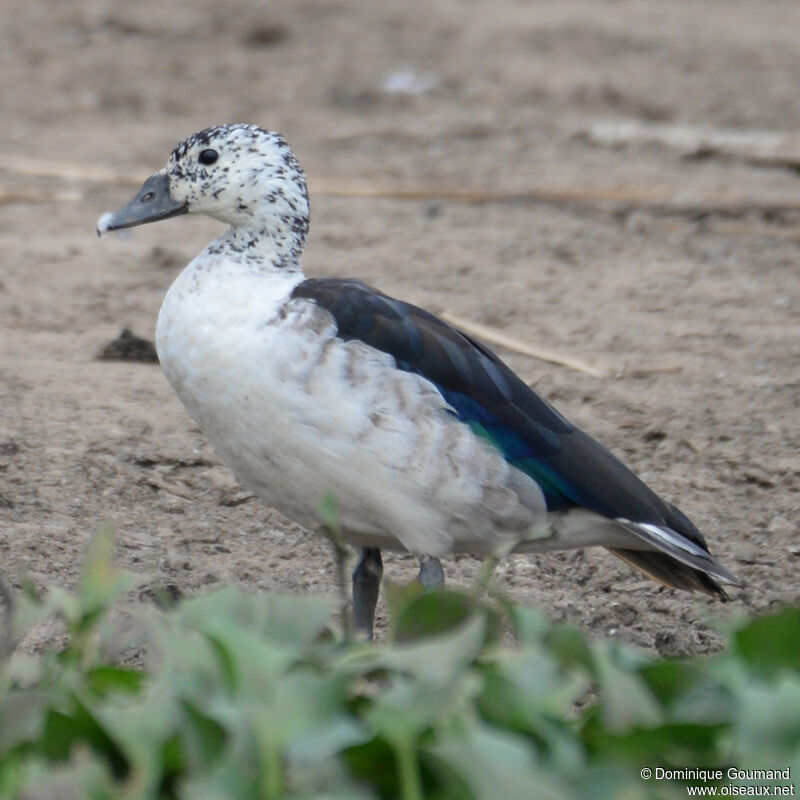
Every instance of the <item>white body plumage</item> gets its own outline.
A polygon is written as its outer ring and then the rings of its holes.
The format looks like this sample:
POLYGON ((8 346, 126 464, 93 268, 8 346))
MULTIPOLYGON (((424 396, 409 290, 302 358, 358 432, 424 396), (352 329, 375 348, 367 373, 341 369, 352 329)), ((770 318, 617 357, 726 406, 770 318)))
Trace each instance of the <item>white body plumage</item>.
POLYGON ((302 273, 252 265, 222 244, 202 253, 181 273, 165 297, 157 324, 156 344, 164 373, 197 423, 235 474, 269 504, 308 527, 317 523, 316 513, 327 491, 335 493, 344 538, 351 543, 437 555, 453 550, 487 552, 514 543, 545 523, 546 505, 537 484, 507 463, 500 453, 449 414, 445 402, 432 384, 419 376, 397 370, 392 358, 362 343, 338 339, 332 316, 306 299, 290 299, 291 290, 303 279, 302 273))

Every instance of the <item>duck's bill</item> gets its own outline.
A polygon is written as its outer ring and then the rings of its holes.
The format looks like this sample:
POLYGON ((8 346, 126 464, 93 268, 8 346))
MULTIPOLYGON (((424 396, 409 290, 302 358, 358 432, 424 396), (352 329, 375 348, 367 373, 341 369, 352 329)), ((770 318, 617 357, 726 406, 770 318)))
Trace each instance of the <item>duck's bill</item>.
POLYGON ((187 205, 173 199, 170 194, 168 177, 161 173, 156 173, 146 180, 134 199, 127 205, 117 211, 104 214, 99 218, 97 225, 97 232, 99 237, 110 231, 134 227, 143 224, 165 219, 187 213, 188 209, 187 205))

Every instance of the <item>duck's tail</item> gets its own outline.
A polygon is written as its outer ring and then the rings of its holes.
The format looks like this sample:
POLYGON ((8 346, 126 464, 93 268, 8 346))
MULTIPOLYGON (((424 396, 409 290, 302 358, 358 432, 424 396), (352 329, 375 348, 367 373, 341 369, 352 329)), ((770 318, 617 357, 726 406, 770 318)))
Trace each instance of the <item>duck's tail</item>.
MULTIPOLYGON (((721 584, 739 585, 739 580, 709 553, 702 537, 689 522, 691 538, 669 527, 618 519, 617 523, 636 536, 640 543, 650 545, 652 549, 608 547, 609 551, 642 571, 655 580, 667 586, 693 591, 697 591, 726 600, 727 595, 721 584)), ((681 523, 689 520, 672 507, 677 514, 676 522, 681 523)))
MULTIPOLYGON (((658 552, 609 548, 609 551, 632 566, 642 571, 654 580, 669 587, 693 591, 699 591, 724 601, 728 600, 728 595, 717 579, 705 571, 688 566, 663 553, 658 552)), ((739 581, 714 560, 715 565, 727 573, 729 577, 723 581, 727 584, 739 585, 739 581)))

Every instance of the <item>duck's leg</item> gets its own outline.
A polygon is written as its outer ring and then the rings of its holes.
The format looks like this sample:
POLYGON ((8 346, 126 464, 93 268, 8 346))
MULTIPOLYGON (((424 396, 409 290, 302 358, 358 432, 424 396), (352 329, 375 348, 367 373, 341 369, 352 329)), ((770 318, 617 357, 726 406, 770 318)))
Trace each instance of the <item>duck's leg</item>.
POLYGON ((425 557, 420 560, 420 567, 417 579, 427 592, 428 591, 439 588, 444 585, 444 573, 440 562, 437 558, 431 557, 425 557))
POLYGON ((362 548, 359 561, 353 573, 352 580, 353 608, 354 625, 356 632, 370 640, 372 640, 375 610, 378 599, 383 568, 381 554, 379 548, 362 548))

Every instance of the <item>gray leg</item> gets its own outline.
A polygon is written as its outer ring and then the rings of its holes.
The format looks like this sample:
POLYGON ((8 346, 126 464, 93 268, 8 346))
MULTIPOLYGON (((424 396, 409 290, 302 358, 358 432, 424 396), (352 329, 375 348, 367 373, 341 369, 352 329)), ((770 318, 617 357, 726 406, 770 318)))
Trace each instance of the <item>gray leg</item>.
POLYGON ((380 550, 376 548, 362 548, 360 559, 353 573, 352 581, 354 626, 358 634, 365 635, 367 639, 372 640, 375 610, 378 599, 383 568, 380 550))
POLYGON ((417 579, 427 592, 428 591, 439 588, 444 585, 444 573, 440 562, 437 558, 431 557, 425 557, 420 560, 420 568, 417 579))

